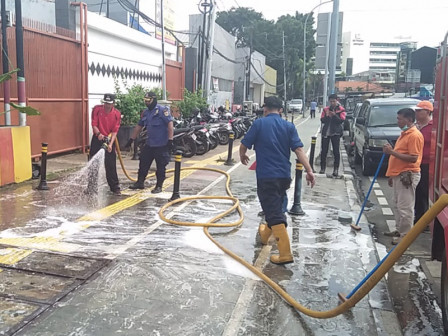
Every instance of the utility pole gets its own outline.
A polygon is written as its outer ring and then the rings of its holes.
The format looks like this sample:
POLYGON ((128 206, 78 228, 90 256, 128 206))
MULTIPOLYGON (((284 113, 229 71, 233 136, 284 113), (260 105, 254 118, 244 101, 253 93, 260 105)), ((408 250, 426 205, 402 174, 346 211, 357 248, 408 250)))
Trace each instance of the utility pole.
MULTIPOLYGON (((2 57, 3 73, 9 73, 8 53, 7 32, 7 27, 8 23, 7 20, 5 0, 1 0, 1 19, 2 41, 2 57)), ((3 81, 4 97, 5 124, 5 126, 11 126, 10 103, 10 80, 3 81)))
POLYGON ((205 0, 199 4, 199 9, 203 15, 202 37, 202 40, 200 52, 200 62, 198 72, 198 85, 200 89, 204 89, 204 76, 205 54, 205 50, 207 41, 206 41, 205 37, 206 27, 206 23, 207 13, 210 7, 208 0, 205 0), (203 7, 203 9, 200 8, 203 7))
MULTIPOLYGON (((26 106, 26 87, 25 82, 24 59, 23 32, 22 17, 22 11, 21 0, 15 0, 16 22, 16 50, 17 66, 19 70, 17 74, 18 101, 18 106, 26 106)), ((26 126, 26 113, 19 113, 19 126, 26 126)))
POLYGON ((323 90, 323 104, 324 108, 327 104, 328 94, 328 80, 329 76, 328 72, 329 68, 329 48, 331 29, 331 16, 332 15, 328 14, 328 24, 327 33, 326 48, 325 69, 324 77, 323 90))
POLYGON ((333 12, 331 16, 331 31, 330 46, 329 73, 330 71, 329 78, 329 90, 331 94, 335 93, 335 76, 336 68, 337 52, 339 29, 339 0, 333 0, 333 12))
POLYGON ((106 0, 106 17, 109 18, 110 16, 110 0, 106 0))
POLYGON ((285 113, 287 113, 287 108, 286 110, 287 102, 287 92, 286 73, 286 63, 285 44, 285 38, 284 31, 282 32, 283 48, 283 68, 284 72, 283 76, 284 82, 284 103, 285 113))
POLYGON ((161 24, 162 44, 162 82, 163 100, 165 101, 167 100, 166 89, 166 70, 165 49, 165 39, 164 18, 164 4, 163 0, 160 0, 161 10, 161 16, 160 20, 161 24))
POLYGON ((207 63, 205 82, 205 96, 208 102, 210 103, 210 88, 212 77, 212 61, 214 46, 214 34, 216 15, 216 4, 214 0, 212 0, 211 3, 211 19, 209 25, 210 38, 209 43, 209 49, 207 63))
POLYGON ((253 42, 253 28, 250 28, 250 43, 249 48, 248 67, 247 79, 246 92, 246 101, 248 101, 250 97, 251 70, 252 62, 253 42))

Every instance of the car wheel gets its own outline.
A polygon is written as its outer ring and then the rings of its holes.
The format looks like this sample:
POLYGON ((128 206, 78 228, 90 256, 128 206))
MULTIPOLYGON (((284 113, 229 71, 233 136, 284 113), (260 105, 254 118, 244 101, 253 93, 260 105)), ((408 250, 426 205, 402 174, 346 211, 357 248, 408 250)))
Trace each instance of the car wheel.
POLYGON ((365 155, 363 155, 362 158, 361 162, 362 168, 362 173, 364 176, 368 176, 372 175, 372 170, 371 168, 366 161, 365 155))

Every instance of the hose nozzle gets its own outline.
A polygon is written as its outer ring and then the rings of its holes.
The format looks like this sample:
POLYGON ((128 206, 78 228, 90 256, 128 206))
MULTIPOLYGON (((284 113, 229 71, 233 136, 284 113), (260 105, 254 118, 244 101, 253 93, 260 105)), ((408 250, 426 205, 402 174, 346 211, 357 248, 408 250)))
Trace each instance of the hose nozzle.
POLYGON ((108 137, 104 137, 102 141, 103 141, 102 147, 100 147, 106 150, 108 149, 108 146, 110 142, 110 138, 108 137))

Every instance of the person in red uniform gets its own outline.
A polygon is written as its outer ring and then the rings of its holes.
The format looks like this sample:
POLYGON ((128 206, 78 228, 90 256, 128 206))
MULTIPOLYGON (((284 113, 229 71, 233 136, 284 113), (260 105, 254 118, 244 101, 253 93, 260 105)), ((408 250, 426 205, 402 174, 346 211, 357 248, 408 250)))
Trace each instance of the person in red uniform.
POLYGON ((416 189, 415 208, 415 218, 414 222, 417 222, 429 208, 429 167, 430 159, 431 137, 432 125, 433 123, 431 115, 433 111, 433 104, 428 101, 420 101, 415 109, 416 111, 416 125, 417 127, 423 135, 424 139, 423 156, 420 167, 421 171, 421 179, 416 189))
MULTIPOLYGON (((93 108, 91 122, 93 133, 90 148, 89 160, 93 158, 100 150, 105 142, 108 140, 107 150, 105 154, 105 164, 106 178, 110 189, 114 194, 119 195, 121 194, 116 166, 116 157, 115 140, 120 126, 121 118, 121 113, 114 106, 116 96, 113 94, 105 94, 102 101, 103 105, 98 105, 93 108)), ((97 174, 89 174, 88 192, 97 192, 97 174)))

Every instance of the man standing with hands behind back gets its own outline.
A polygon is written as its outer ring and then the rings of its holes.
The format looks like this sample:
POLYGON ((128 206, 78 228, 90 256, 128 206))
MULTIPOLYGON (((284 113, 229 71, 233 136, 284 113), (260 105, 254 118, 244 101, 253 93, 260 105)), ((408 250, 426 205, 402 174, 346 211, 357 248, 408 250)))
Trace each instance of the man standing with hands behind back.
POLYGON ((257 193, 264 213, 267 224, 261 224, 259 228, 260 239, 266 245, 272 233, 276 238, 279 254, 271 256, 271 262, 277 264, 285 264, 293 262, 288 234, 286 229, 287 223, 282 207, 285 194, 291 183, 291 168, 290 155, 291 151, 295 152, 298 159, 304 166, 307 172, 306 179, 309 185, 314 186, 315 178, 297 131, 294 125, 281 118, 282 102, 278 97, 266 97, 264 107, 264 118, 257 119, 253 124, 241 142, 240 149, 240 160, 245 166, 250 162, 246 151, 254 147, 256 154, 257 193))
POLYGON ((415 206, 415 218, 414 222, 417 222, 429 208, 429 166, 430 162, 431 140, 432 125, 433 123, 431 116, 433 109, 432 103, 428 101, 422 101, 416 105, 416 117, 417 127, 424 137, 423 155, 420 167, 421 171, 421 179, 416 189, 415 206))

